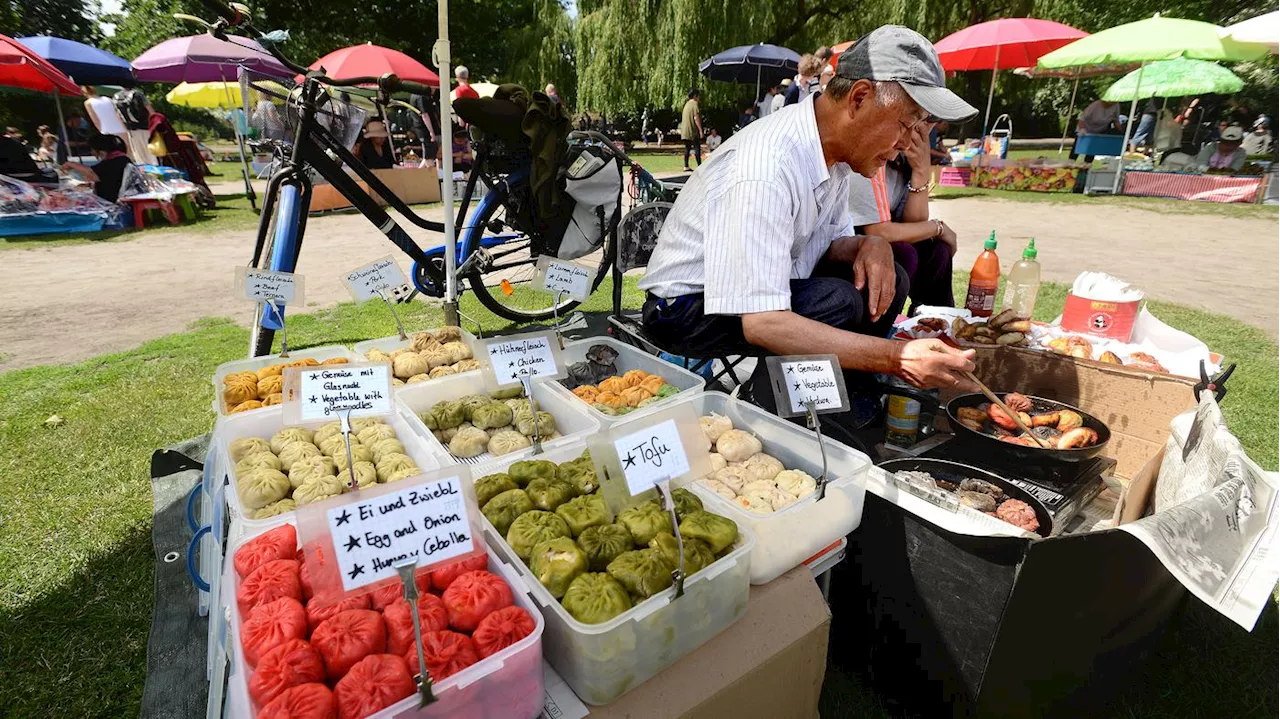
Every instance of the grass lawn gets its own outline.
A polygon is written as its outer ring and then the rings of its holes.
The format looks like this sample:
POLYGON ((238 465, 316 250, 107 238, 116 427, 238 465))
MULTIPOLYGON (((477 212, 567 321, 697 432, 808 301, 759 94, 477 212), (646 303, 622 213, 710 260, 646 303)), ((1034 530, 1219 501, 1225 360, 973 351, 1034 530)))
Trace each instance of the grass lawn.
MULTIPOLYGON (((152 610, 153 559, 150 535, 152 500, 147 477, 151 451, 210 430, 211 375, 217 364, 244 356, 248 330, 223 319, 206 319, 179 333, 154 340, 137 348, 70 365, 31 368, 0 374, 0 505, 0 665, 5 668, 0 694, 4 716, 48 716, 53 706, 58 716, 129 716, 138 714, 145 674, 146 645, 152 610), (61 426, 46 427, 43 422, 54 413, 66 420, 61 426)), ((1276 715, 1276 614, 1273 602, 1257 631, 1247 634, 1193 602, 1112 715, 1122 717, 1276 715)), ((1230 319, 1153 301, 1151 310, 1171 325, 1192 332, 1240 364, 1224 407, 1230 426, 1260 465, 1277 468, 1277 347, 1263 332, 1230 319)), ((347 304, 290 319, 290 340, 297 346, 353 342, 394 333, 394 321, 377 303, 347 304)), ((877 703, 853 678, 833 670, 825 687, 824 712, 829 716, 875 716, 877 703)), ((416 302, 403 310, 406 324, 417 329, 441 323, 439 308, 416 302)), ((1061 306, 1065 286, 1042 287, 1040 317, 1051 317, 1061 306)), ((462 311, 494 330, 506 324, 486 312, 468 293, 462 311)), ((584 309, 605 311, 610 296, 606 285, 584 309)), ((641 298, 629 278, 625 301, 635 307, 641 298)))

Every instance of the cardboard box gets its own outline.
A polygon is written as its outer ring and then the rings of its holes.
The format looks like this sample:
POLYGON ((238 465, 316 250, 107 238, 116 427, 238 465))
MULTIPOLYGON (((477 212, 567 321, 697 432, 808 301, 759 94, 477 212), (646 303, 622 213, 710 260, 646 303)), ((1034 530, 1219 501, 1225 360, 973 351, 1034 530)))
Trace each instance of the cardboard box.
POLYGON ((1060 325, 1065 331, 1107 338, 1127 343, 1131 340, 1134 323, 1143 301, 1113 302, 1085 299, 1068 293, 1066 299, 1060 325))
MULTIPOLYGON (((440 201, 441 194, 440 185, 436 168, 432 167, 423 168, 405 168, 377 169, 372 171, 399 199, 408 204, 415 204, 440 201)), ((352 205, 336 188, 328 184, 317 184, 313 188, 309 211, 316 212, 348 208, 352 205)), ((377 201, 380 206, 388 203, 377 193, 372 191, 368 184, 362 180, 356 179, 357 184, 377 201)))
MULTIPOLYGON (((1188 593, 1140 541, 1117 529, 1042 539, 975 537, 950 533, 868 491, 861 527, 849 537, 849 559, 834 573, 830 597, 833 608, 832 660, 864 674, 894 715, 972 717, 1091 716, 1125 684, 1188 593)), ((1019 391, 1053 398, 1079 406, 1107 423, 1114 434, 1106 454, 1117 459, 1119 475, 1133 478, 1162 449, 1172 418, 1195 404, 1189 379, 1141 373, 1029 350, 1002 348, 978 352, 978 376, 996 391, 1019 391)), ((1141 489, 1132 500, 1143 502, 1141 489)))
POLYGON ((728 717, 739 719, 811 719, 818 716, 818 704, 825 672, 831 614, 809 569, 801 565, 768 584, 751 587, 747 613, 742 619, 686 657, 605 707, 590 707, 590 717, 602 719, 644 718, 721 719, 728 717))

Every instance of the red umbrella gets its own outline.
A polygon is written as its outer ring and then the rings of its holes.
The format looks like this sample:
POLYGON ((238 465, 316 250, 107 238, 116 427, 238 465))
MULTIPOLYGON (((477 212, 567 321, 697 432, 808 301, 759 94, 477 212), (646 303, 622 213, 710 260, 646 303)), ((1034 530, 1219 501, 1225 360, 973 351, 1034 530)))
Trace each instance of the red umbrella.
POLYGON ((0 86, 12 87, 45 93, 58 93, 76 96, 81 94, 79 87, 65 74, 50 63, 8 36, 0 35, 0 86))
POLYGON ((387 73, 393 73, 403 80, 435 85, 439 85, 439 76, 420 62, 401 52, 388 48, 368 43, 339 49, 326 55, 310 65, 311 69, 324 68, 329 76, 336 79, 343 79, 366 76, 377 77, 387 73))

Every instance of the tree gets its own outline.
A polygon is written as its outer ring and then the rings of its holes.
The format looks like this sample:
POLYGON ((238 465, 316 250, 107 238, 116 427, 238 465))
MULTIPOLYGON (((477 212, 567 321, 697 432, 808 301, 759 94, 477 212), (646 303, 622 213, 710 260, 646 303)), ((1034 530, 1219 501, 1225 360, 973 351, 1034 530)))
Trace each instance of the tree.
POLYGON ((0 33, 14 37, 21 37, 33 35, 49 35, 94 44, 102 37, 92 11, 93 6, 82 0, 3 0, 0 4, 0 33))

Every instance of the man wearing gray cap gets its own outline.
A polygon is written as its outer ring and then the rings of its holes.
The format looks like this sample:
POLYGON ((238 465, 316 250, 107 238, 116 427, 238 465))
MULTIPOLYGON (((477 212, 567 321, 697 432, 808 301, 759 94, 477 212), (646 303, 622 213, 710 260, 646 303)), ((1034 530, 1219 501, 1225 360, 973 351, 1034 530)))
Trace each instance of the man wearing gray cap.
MULTIPOLYGON (((916 130, 938 120, 959 122, 978 112, 946 88, 942 67, 930 42, 907 28, 886 25, 865 36, 839 57, 835 75, 823 93, 778 111, 731 137, 688 181, 664 225, 640 288, 648 292, 643 314, 645 332, 667 348, 687 356, 837 354, 850 384, 862 381, 871 372, 896 375, 919 387, 940 388, 964 385, 963 373, 973 369, 972 353, 955 350, 934 339, 898 342, 885 339, 906 298, 906 279, 883 238, 855 236, 847 202, 850 173, 870 177, 907 147, 916 130)), ((759 363, 753 379, 755 401, 772 406, 765 363, 759 363)))

